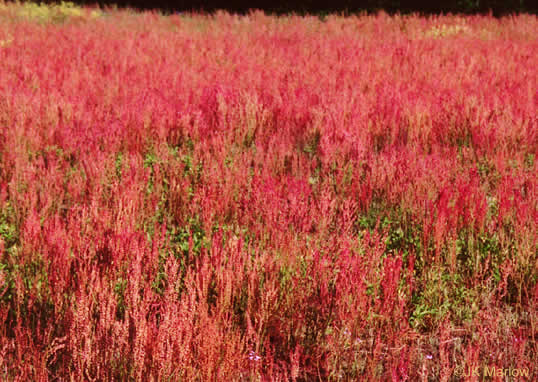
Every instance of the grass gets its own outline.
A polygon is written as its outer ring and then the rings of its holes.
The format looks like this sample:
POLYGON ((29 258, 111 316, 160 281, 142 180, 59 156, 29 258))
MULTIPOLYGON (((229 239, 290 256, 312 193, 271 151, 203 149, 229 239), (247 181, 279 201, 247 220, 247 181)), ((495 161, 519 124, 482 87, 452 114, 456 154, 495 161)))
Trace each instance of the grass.
POLYGON ((242 16, 224 13, 167 15, 116 9, 98 10, 63 3, 50 6, 0 2, 0 319, 0 375, 3 380, 278 380, 461 380, 459 373, 476 365, 486 381, 492 368, 535 376, 537 310, 537 135, 536 16, 522 14, 498 19, 488 16, 338 15, 277 17, 254 11, 242 16))

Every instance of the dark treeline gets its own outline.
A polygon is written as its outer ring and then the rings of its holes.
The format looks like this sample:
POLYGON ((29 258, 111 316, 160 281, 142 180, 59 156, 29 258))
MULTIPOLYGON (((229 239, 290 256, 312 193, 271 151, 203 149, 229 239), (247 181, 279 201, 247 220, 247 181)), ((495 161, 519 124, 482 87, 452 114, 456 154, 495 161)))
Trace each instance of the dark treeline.
MULTIPOLYGON (((428 2, 421 0, 332 0, 321 2, 316 0, 288 1, 262 0, 208 0, 204 1, 182 0, 76 0, 72 2, 79 4, 97 4, 103 7, 116 5, 120 7, 128 7, 142 10, 155 9, 167 13, 186 11, 207 12, 213 12, 217 10, 225 10, 235 13, 246 13, 253 9, 260 9, 268 13, 285 14, 290 13, 323 15, 331 13, 340 13, 347 14, 361 12, 377 12, 381 10, 390 13, 410 13, 431 14, 462 13, 466 14, 491 13, 496 16, 524 12, 536 14, 538 9, 535 1, 529 0, 443 0, 428 2)), ((60 2, 60 0, 44 0, 39 2, 48 3, 60 2)))

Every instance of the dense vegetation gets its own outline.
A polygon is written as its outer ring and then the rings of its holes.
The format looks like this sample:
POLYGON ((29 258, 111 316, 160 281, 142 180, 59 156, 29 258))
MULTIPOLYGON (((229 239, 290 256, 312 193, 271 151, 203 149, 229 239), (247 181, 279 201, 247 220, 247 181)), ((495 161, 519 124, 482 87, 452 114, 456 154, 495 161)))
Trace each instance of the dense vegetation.
POLYGON ((380 14, 349 17, 273 17, 255 11, 244 17, 221 12, 213 16, 142 13, 82 9, 66 3, 52 7, 0 4, 0 322, 0 380, 215 380, 432 380, 451 381, 468 368, 479 367, 481 372, 517 370, 533 379, 537 374, 537 306, 538 138, 537 17, 524 15, 495 19, 489 16, 422 17, 380 14))
MULTIPOLYGON (((288 1, 266 0, 114 0, 76 0, 75 3, 82 5, 116 6, 150 10, 158 9, 164 12, 194 11, 213 12, 220 10, 231 12, 247 13, 253 9, 263 10, 267 13, 278 14, 309 14, 324 17, 331 13, 342 13, 346 14, 363 12, 374 13, 382 10, 389 13, 397 13, 401 14, 410 13, 431 14, 448 13, 471 14, 491 14, 495 16, 507 15, 524 12, 537 14, 538 8, 536 1, 526 0, 441 0, 428 2, 416 0, 334 0, 325 2, 313 0, 288 1)), ((55 4, 54 0, 34 1, 35 3, 55 4)))

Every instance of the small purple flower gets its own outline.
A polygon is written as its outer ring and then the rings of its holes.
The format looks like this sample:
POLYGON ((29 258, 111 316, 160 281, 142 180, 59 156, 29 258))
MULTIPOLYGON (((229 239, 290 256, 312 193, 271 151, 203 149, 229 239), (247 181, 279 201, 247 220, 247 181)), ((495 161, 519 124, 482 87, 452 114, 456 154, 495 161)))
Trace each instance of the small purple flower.
POLYGON ((249 360, 253 361, 257 361, 261 360, 261 357, 258 355, 253 351, 249 351, 249 360))
POLYGON ((427 356, 426 354, 426 359, 430 360, 433 359, 433 356, 428 354, 427 356))

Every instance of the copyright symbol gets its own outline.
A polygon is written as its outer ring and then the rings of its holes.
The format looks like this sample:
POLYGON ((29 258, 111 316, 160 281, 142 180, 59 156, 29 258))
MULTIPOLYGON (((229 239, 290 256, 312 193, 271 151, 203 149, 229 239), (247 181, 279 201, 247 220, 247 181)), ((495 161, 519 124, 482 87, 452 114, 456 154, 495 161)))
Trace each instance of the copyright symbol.
POLYGON ((459 377, 461 377, 463 375, 464 367, 462 366, 456 366, 454 370, 454 376, 459 377))

